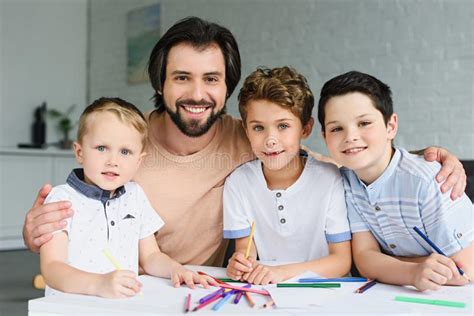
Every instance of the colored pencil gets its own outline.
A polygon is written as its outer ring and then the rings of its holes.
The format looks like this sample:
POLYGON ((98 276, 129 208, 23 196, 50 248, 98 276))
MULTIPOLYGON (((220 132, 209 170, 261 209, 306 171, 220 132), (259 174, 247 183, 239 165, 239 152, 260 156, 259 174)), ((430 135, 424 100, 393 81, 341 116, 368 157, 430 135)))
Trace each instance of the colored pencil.
POLYGON ((235 298, 233 302, 234 304, 238 304, 240 300, 243 295, 243 292, 242 291, 238 291, 238 293, 237 293, 235 298))
POLYGON ((228 284, 221 284, 218 286, 225 288, 236 290, 240 290, 241 291, 254 293, 263 295, 270 296, 270 295, 267 290, 262 290, 250 288, 241 287, 228 284))
POLYGON ((376 281, 374 280, 372 280, 368 282, 359 288, 355 290, 355 293, 363 293, 367 290, 372 287, 376 284, 376 281))
POLYGON ((253 221, 251 226, 251 230, 247 246, 245 254, 245 258, 246 260, 249 256, 252 243, 255 227, 255 221, 253 221))
POLYGON ((253 308, 255 305, 255 303, 251 297, 249 292, 244 292, 244 295, 247 301, 251 308, 253 308))
POLYGON ((321 278, 302 278, 298 279, 298 282, 305 283, 315 283, 334 282, 367 282, 368 280, 367 278, 357 277, 348 277, 344 278, 325 278, 327 279, 321 278))
MULTIPOLYGON (((104 250, 103 248, 103 253, 106 257, 112 264, 116 270, 121 270, 121 267, 118 261, 113 256, 107 248, 105 248, 104 250)), ((141 296, 143 296, 143 292, 141 290, 138 294, 141 296)))
POLYGON ((276 288, 340 288, 342 284, 338 283, 278 283, 276 288))
POLYGON ((222 297, 223 296, 222 292, 221 294, 217 295, 206 301, 205 302, 198 305, 192 310, 194 312, 205 307, 206 306, 222 297))
POLYGON ((239 280, 234 280, 230 278, 216 278, 219 280, 223 282, 239 283, 246 283, 248 282, 244 282, 239 280))
MULTIPOLYGON (((241 291, 236 290, 236 296, 234 300, 234 304, 238 304, 243 294, 243 292, 241 291)), ((251 286, 251 284, 248 284, 243 287, 247 288, 250 288, 251 286)))
POLYGON ((184 312, 187 313, 190 311, 191 296, 190 292, 186 297, 185 302, 184 312))
POLYGON ((225 289, 221 288, 220 289, 209 294, 199 299, 199 304, 201 304, 205 302, 210 299, 211 299, 215 296, 223 293, 225 289))
POLYGON ((200 275, 202 275, 207 276, 211 278, 215 281, 220 284, 227 284, 227 283, 223 281, 218 278, 216 278, 204 272, 200 271, 196 272, 200 275))
POLYGON ((262 306, 263 309, 268 308, 274 305, 274 301, 272 300, 269 301, 262 306))
POLYGON ((231 292, 225 293, 221 300, 215 304, 212 308, 212 310, 217 311, 229 300, 236 291, 237 290, 232 290, 231 292))
MULTIPOLYGON (((418 235, 423 239, 439 254, 447 257, 447 255, 433 242, 417 227, 413 227, 413 228, 418 235)), ((457 266, 457 268, 460 274, 470 281, 469 277, 465 273, 461 268, 457 266)))
POLYGON ((450 307, 464 308, 467 305, 463 302, 449 301, 444 300, 428 299, 427 299, 412 297, 396 296, 394 301, 404 302, 435 305, 450 307))

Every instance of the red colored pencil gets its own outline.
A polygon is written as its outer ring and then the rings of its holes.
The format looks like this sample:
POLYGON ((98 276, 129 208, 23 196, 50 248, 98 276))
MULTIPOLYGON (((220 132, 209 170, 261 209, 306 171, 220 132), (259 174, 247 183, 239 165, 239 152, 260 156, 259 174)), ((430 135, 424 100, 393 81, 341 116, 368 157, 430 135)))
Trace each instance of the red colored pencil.
POLYGON ((218 286, 225 288, 227 288, 241 291, 254 293, 263 295, 270 296, 269 292, 265 290, 262 290, 250 288, 241 287, 228 284, 221 284, 218 286))

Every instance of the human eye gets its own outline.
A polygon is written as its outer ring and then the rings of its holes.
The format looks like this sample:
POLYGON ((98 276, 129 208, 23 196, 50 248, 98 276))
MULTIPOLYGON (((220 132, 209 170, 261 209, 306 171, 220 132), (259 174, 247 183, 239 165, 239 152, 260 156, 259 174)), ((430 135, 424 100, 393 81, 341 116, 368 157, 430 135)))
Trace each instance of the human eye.
POLYGON ((370 121, 361 121, 359 124, 360 127, 364 127, 369 125, 373 123, 370 121))
POLYGON ((99 145, 94 148, 100 152, 104 152, 106 149, 106 147, 102 145, 99 145))
POLYGON ((287 123, 281 123, 278 125, 278 129, 282 130, 286 129, 290 127, 287 123))
POLYGON ((206 82, 211 83, 215 83, 219 81, 219 78, 216 76, 206 76, 205 79, 206 82))
POLYGON ((263 129, 263 126, 259 125, 254 125, 252 128, 253 131, 260 132, 258 131, 263 131, 264 127, 263 129))
POLYGON ((173 78, 177 81, 187 81, 189 79, 188 76, 184 75, 178 75, 173 78))
POLYGON ((126 156, 131 154, 132 152, 128 149, 122 149, 121 152, 122 155, 126 156))
POLYGON ((334 127, 329 130, 332 134, 333 133, 337 132, 342 131, 342 127, 336 126, 338 127, 334 127))

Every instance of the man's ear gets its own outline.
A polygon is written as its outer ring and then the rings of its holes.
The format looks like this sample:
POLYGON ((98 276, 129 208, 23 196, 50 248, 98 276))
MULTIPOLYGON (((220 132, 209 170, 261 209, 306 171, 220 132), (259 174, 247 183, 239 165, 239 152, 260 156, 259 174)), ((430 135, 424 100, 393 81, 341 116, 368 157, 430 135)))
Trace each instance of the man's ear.
POLYGON ((76 160, 81 166, 83 163, 83 153, 81 144, 77 142, 74 142, 73 145, 73 149, 76 159, 76 160))
POLYGON ((397 133, 398 127, 398 117, 396 113, 393 113, 392 115, 387 122, 386 126, 387 128, 387 132, 388 138, 389 140, 393 140, 395 137, 397 133))
POLYGON ((311 117, 303 128, 302 135, 302 139, 305 139, 309 137, 312 131, 314 124, 314 119, 315 118, 311 117))

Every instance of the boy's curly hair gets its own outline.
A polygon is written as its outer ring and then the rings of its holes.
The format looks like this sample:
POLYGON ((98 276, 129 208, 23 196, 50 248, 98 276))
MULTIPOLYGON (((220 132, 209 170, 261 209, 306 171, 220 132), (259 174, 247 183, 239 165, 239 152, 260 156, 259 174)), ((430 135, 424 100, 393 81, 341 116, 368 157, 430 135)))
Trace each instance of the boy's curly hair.
POLYGON ((303 126, 307 124, 311 117, 314 104, 314 97, 305 77, 290 67, 283 67, 270 69, 259 67, 246 78, 238 96, 239 108, 243 123, 246 124, 247 112, 247 107, 250 101, 261 100, 266 100, 289 110, 300 119, 303 126))

